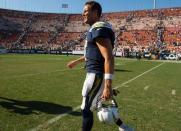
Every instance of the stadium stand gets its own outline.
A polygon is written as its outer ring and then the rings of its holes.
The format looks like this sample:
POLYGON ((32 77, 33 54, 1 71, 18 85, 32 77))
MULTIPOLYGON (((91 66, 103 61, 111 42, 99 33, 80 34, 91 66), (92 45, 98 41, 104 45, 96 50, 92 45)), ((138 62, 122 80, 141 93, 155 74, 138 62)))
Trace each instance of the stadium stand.
MULTIPOLYGON (((42 13, 29 12, 0 9, 0 47, 6 48, 9 52, 22 53, 38 53, 37 49, 41 53, 51 53, 51 50, 56 50, 60 53, 67 50, 71 52, 79 51, 80 54, 82 54, 84 46, 85 32, 89 26, 82 24, 82 18, 81 14, 64 14, 42 13)), ((156 55, 166 50, 173 53, 181 53, 181 8, 168 8, 164 9, 146 10, 137 11, 104 13, 102 19, 103 21, 107 21, 111 23, 113 27, 116 34, 115 49, 115 55, 129 57, 134 54, 134 57, 137 52, 141 51, 142 53, 149 52, 156 55), (134 52, 130 56, 130 52, 134 52)), ((159 59, 159 56, 155 57, 159 59)))

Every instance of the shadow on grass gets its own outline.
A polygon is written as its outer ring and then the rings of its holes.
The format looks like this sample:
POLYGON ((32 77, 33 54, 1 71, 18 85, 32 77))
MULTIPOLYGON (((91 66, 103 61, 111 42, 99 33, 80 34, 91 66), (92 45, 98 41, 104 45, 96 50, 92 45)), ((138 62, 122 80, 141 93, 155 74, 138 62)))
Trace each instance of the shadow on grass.
POLYGON ((17 113, 23 115, 37 114, 37 115, 41 113, 54 114, 62 114, 67 113, 76 116, 80 116, 81 114, 81 112, 73 111, 73 108, 69 106, 63 106, 58 104, 46 102, 40 101, 25 101, 12 99, 1 97, 0 98, 0 106, 4 108, 5 108, 11 112, 17 113))
POLYGON ((115 69, 116 72, 133 72, 129 70, 118 69, 115 69))

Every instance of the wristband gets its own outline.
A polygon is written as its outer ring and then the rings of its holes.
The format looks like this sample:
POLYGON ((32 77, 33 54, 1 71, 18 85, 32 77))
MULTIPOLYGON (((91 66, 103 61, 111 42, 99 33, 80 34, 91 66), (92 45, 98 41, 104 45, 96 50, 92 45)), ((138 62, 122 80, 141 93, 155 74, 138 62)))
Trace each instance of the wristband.
POLYGON ((113 78, 113 74, 105 73, 104 75, 104 79, 107 80, 109 79, 110 80, 114 79, 113 78))

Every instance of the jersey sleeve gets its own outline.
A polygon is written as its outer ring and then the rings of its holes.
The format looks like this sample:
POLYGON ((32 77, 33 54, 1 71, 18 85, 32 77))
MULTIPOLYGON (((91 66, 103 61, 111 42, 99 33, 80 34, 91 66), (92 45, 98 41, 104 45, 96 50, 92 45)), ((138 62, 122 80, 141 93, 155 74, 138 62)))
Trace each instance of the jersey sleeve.
POLYGON ((113 31, 111 30, 113 29, 105 28, 95 28, 97 29, 93 29, 92 32, 92 39, 95 40, 97 38, 106 38, 110 39, 113 46, 114 46, 115 36, 113 31))
POLYGON ((110 38, 114 36, 111 36, 111 31, 110 33, 111 30, 107 28, 95 28, 97 29, 93 29, 92 32, 92 39, 101 38, 109 38, 112 39, 110 38))

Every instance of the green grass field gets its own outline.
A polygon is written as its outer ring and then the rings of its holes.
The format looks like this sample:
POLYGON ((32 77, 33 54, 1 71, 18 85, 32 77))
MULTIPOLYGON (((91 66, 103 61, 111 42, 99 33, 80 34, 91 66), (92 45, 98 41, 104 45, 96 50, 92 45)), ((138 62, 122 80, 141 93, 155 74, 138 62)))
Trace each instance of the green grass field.
MULTIPOLYGON (((65 66, 67 62, 78 57, 78 56, 48 55, 14 55, 0 55, 0 131, 28 131, 32 130, 49 131, 81 131, 81 115, 79 107, 81 103, 81 90, 86 71, 83 68, 84 64, 78 66, 74 69, 69 69, 65 66)), ((120 114, 125 123, 132 127, 134 127, 136 131, 181 131, 181 70, 181 63, 168 62, 136 60, 116 58, 115 65, 115 77, 113 86, 121 92, 116 98, 119 105, 120 114)), ((102 124, 98 120, 95 112, 94 119, 95 121, 93 131, 117 131, 119 127, 102 124)))

